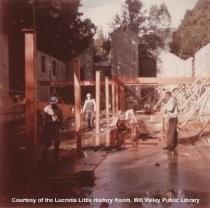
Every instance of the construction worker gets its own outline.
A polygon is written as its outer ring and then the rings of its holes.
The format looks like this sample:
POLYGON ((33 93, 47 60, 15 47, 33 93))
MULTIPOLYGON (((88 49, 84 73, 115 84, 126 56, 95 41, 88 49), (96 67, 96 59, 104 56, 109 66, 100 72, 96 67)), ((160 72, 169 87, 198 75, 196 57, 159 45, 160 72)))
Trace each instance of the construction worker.
POLYGON ((163 110, 164 116, 168 122, 166 131, 167 139, 167 146, 163 148, 171 151, 175 150, 176 146, 177 148, 178 141, 177 124, 178 124, 177 109, 177 101, 175 97, 174 98, 168 90, 165 94, 165 99, 166 103, 163 107, 163 110))
POLYGON ((91 98, 91 94, 89 93, 87 93, 86 97, 88 98, 86 99, 83 107, 82 112, 85 113, 85 121, 86 119, 88 123, 88 127, 91 131, 94 125, 94 113, 96 110, 96 104, 95 99, 93 99, 91 98))
POLYGON ((138 121, 136 117, 132 106, 129 106, 127 111, 125 113, 125 120, 126 122, 127 120, 127 125, 125 121, 125 127, 126 125, 131 131, 131 142, 133 147, 135 147, 137 144, 136 135, 137 137, 137 128, 139 125, 138 126, 138 121))
POLYGON ((59 156, 60 136, 60 132, 63 128, 63 115, 62 111, 57 104, 58 102, 58 98, 55 96, 51 96, 50 99, 50 104, 45 107, 43 113, 43 123, 44 135, 44 139, 43 144, 44 142, 43 154, 43 158, 46 158, 47 153, 52 141, 54 141, 54 158, 55 160, 59 160, 59 156))
POLYGON ((125 113, 125 120, 128 121, 131 126, 134 125, 138 125, 138 121, 135 115, 133 108, 129 108, 125 113))

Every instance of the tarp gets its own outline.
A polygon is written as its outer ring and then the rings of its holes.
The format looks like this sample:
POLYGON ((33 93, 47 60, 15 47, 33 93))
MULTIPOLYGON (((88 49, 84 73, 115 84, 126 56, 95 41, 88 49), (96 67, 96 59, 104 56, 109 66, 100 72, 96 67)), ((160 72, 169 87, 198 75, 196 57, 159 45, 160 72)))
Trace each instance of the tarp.
POLYGON ((192 75, 192 58, 186 59, 188 60, 183 60, 177 56, 163 49, 160 49, 158 53, 157 60, 157 77, 191 77, 192 75))
POLYGON ((209 44, 200 49, 195 55, 195 76, 198 77, 205 77, 210 76, 210 42, 209 44))
MULTIPOLYGON (((157 57, 157 77, 191 77, 193 73, 192 74, 193 64, 193 58, 190 58, 186 60, 184 60, 164 49, 159 49, 159 51, 157 57)), ((195 53, 194 68, 195 66, 195 77, 203 77, 210 76, 210 42, 209 44, 200 49, 199 51, 195 53)))

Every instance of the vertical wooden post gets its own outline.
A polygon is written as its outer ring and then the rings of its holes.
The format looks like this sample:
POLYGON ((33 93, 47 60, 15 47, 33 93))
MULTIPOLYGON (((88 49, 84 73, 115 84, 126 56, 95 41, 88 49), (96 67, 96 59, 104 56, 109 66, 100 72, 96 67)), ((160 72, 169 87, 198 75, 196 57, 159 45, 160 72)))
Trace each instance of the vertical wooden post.
POLYGON ((112 79, 112 116, 116 115, 115 114, 115 82, 113 77, 112 79))
POLYGON ((106 147, 109 147, 110 145, 110 130, 107 130, 106 135, 106 147))
POLYGON ((25 107, 25 122, 27 142, 27 160, 28 158, 27 169, 31 172, 27 174, 31 177, 27 180, 29 180, 29 187, 31 187, 32 194, 36 189, 37 165, 37 96, 36 89, 37 91, 36 70, 36 36, 34 31, 32 30, 22 30, 25 34, 25 98, 26 102, 25 107))
POLYGON ((131 143, 133 147, 137 146, 136 137, 137 131, 136 127, 137 128, 133 123, 131 126, 131 143))
POLYGON ((107 127, 108 129, 109 121, 109 78, 107 77, 105 77, 105 99, 106 113, 106 121, 107 127))
POLYGON ((122 95, 123 97, 122 93, 123 91, 122 90, 122 86, 119 86, 119 110, 122 111, 122 95))
POLYGON ((115 98, 116 102, 116 111, 118 114, 119 108, 119 88, 117 84, 115 86, 115 93, 116 91, 115 95, 116 99, 115 98))
POLYGON ((100 134, 96 134, 95 137, 95 145, 98 146, 100 145, 100 134))
POLYGON ((81 137, 81 96, 80 79, 80 63, 78 59, 76 60, 75 60, 73 65, 74 71, 74 88, 75 106, 75 134, 77 146, 77 152, 80 153, 81 151, 82 146, 81 137))
POLYGON ((121 111, 124 111, 125 109, 125 90, 124 86, 121 87, 120 96, 120 101, 121 111))
POLYGON ((96 72, 96 133, 99 133, 100 131, 100 72, 98 69, 96 72))

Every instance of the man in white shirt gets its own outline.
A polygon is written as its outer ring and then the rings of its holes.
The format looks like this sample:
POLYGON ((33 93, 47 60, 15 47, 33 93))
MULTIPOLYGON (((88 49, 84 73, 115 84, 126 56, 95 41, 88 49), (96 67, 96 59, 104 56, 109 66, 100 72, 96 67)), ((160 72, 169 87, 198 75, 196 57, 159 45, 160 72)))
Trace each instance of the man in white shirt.
POLYGON ((125 112, 125 120, 129 122, 130 125, 138 125, 138 122, 136 117, 134 113, 134 111, 132 108, 128 110, 125 112))
POLYGON ((96 104, 95 99, 93 99, 91 98, 91 94, 89 93, 87 93, 87 99, 86 99, 83 107, 82 112, 85 113, 85 119, 87 120, 88 124, 88 128, 91 130, 93 128, 94 124, 94 113, 96 110, 96 104))
POLYGON ((168 121, 167 130, 167 146, 163 149, 166 149, 172 151, 175 149, 178 143, 177 125, 178 124, 177 109, 177 101, 175 97, 174 98, 168 90, 165 94, 165 97, 166 103, 163 108, 164 116, 168 121))

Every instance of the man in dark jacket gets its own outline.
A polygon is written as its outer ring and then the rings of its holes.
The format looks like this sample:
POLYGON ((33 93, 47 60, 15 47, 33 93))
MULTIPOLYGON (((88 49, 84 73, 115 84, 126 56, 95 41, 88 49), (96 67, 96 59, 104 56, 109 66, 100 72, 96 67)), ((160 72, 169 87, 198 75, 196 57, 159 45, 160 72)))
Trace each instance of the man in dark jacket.
POLYGON ((44 137, 44 141, 43 158, 46 158, 47 153, 52 141, 54 141, 54 159, 57 160, 59 159, 59 155, 60 137, 60 132, 63 128, 63 115, 62 111, 57 104, 58 103, 58 99, 56 96, 52 96, 50 99, 50 104, 45 107, 43 113, 43 121, 44 137))

